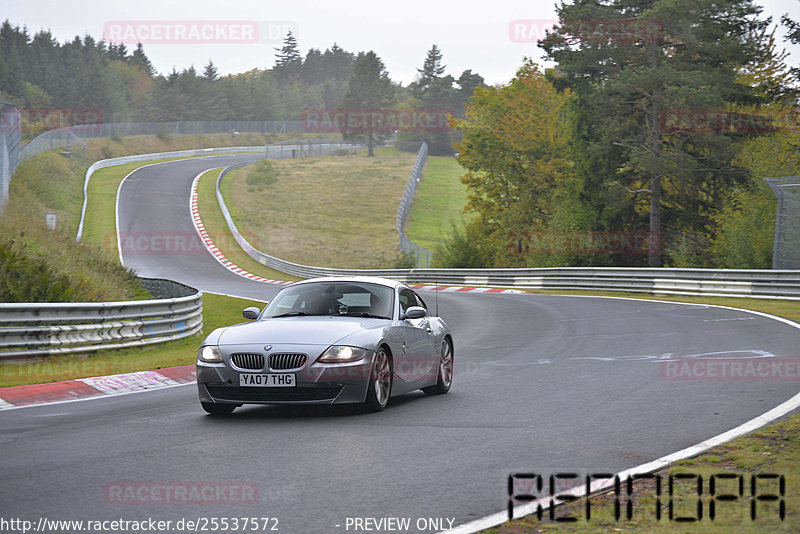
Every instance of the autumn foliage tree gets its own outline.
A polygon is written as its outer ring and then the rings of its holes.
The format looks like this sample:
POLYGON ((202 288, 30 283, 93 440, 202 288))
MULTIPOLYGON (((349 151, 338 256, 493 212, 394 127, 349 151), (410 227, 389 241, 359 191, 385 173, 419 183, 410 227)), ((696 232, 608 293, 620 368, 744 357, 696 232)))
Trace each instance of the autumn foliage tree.
MULTIPOLYGON (((475 213, 476 217, 467 226, 466 231, 470 239, 460 239, 474 248, 475 262, 494 266, 509 266, 522 264, 526 259, 513 250, 514 234, 546 229, 557 210, 556 193, 569 182, 570 166, 568 147, 570 130, 566 126, 565 104, 570 97, 569 92, 559 93, 532 62, 526 61, 508 85, 501 87, 477 88, 467 108, 465 119, 452 121, 452 126, 463 135, 463 140, 456 145, 457 160, 467 171, 461 180, 468 188, 468 203, 465 209, 475 213)), ((440 264, 448 264, 447 258, 439 258, 440 264)))

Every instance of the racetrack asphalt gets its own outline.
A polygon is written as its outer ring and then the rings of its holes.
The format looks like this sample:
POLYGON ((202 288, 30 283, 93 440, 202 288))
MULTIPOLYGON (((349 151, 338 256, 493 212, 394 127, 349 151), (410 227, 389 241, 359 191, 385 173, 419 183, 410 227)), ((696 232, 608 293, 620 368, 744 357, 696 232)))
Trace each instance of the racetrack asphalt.
MULTIPOLYGON (((617 472, 682 449, 733 428, 783 402, 798 393, 798 380, 678 380, 669 378, 667 364, 696 361, 702 357, 755 362, 799 357, 800 330, 786 323, 738 310, 652 301, 542 295, 440 293, 437 306, 454 333, 456 372, 453 390, 446 396, 428 397, 419 392, 393 399, 386 411, 371 415, 349 407, 244 406, 224 420, 204 415, 192 385, 89 401, 0 411, 0 505, 3 515, 28 519, 154 519, 276 517, 281 532, 354 532, 352 518, 410 518, 410 532, 436 530, 416 523, 419 518, 446 518, 442 526, 457 525, 504 510, 507 502, 506 481, 509 473, 617 472), (153 491, 122 502, 113 491, 131 483, 152 488, 212 484, 256 488, 255 499, 216 497, 201 504, 156 500, 153 491)), ((119 190, 120 234, 138 237, 156 234, 195 235, 188 208, 191 181, 203 169, 228 165, 253 156, 221 156, 151 165, 133 173, 119 190)), ((228 271, 205 251, 187 248, 124 255, 124 263, 144 276, 170 278, 209 291, 267 300, 281 287, 247 280, 228 271)))

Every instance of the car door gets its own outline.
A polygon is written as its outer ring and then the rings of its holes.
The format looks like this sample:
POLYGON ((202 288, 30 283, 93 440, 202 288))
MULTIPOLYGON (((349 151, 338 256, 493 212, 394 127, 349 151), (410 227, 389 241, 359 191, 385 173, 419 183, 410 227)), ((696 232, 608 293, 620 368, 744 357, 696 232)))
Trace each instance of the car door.
POLYGON ((434 369, 438 369, 440 355, 437 349, 437 334, 435 326, 437 324, 435 319, 431 320, 431 311, 422 299, 417 293, 412 291, 417 299, 417 306, 424 308, 429 312, 425 319, 425 325, 426 339, 423 351, 428 370, 434 369))
MULTIPOLYGON (((395 358, 395 372, 398 377, 407 382, 413 382, 421 379, 429 373, 431 368, 431 354, 433 350, 433 342, 428 317, 417 319, 402 319, 405 336, 406 352, 399 360, 395 358)), ((399 292, 400 311, 402 315, 409 307, 422 305, 420 300, 412 290, 403 287, 399 292)))

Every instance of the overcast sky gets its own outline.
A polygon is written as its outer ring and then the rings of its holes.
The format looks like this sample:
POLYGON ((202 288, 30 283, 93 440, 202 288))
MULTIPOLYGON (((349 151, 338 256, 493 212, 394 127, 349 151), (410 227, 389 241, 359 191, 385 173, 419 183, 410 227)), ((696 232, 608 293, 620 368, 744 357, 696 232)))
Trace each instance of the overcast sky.
MULTIPOLYGON (((467 68, 479 73, 490 83, 504 83, 512 77, 526 55, 539 59, 542 53, 533 41, 536 35, 555 20, 554 2, 530 0, 459 1, 411 0, 396 2, 334 0, 314 2, 309 0, 195 0, 183 2, 172 0, 81 0, 73 3, 60 0, 0 0, 0 16, 33 32, 49 28, 60 42, 79 35, 145 37, 145 51, 158 71, 166 74, 174 65, 179 70, 194 65, 199 71, 211 58, 221 74, 240 73, 254 68, 265 69, 274 64, 274 47, 280 46, 284 29, 294 29, 303 55, 310 48, 326 49, 335 42, 350 52, 374 50, 384 61, 392 79, 407 84, 412 81, 430 46, 435 43, 443 52, 447 73, 456 77, 467 68), (170 39, 181 42, 164 43, 170 39)), ((800 0, 757 0, 776 23, 784 12, 796 20, 800 18, 800 0)), ((800 47, 788 47, 791 65, 800 66, 800 47)))

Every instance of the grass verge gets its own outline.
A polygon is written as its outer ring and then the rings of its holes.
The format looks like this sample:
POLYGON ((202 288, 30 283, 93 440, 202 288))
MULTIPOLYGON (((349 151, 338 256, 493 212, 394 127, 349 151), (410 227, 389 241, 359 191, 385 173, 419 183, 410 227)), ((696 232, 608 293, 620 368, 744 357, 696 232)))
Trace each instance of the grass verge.
POLYGON ((385 268, 399 266, 398 237, 395 227, 396 210, 414 160, 413 154, 399 152, 395 149, 383 147, 376 151, 376 157, 370 158, 360 155, 311 157, 271 161, 277 179, 272 183, 261 183, 248 177, 257 169, 251 165, 231 172, 224 181, 222 191, 233 218, 242 232, 250 236, 255 247, 283 259, 307 265, 346 268, 385 268))
POLYGON ((460 227, 471 217, 463 212, 467 199, 466 186, 459 181, 465 171, 453 157, 437 157, 433 156, 428 158, 424 172, 413 201, 406 225, 406 236, 419 245, 431 251, 435 250, 451 232, 452 224, 460 227))
MULTIPOLYGON (((256 261, 241 249, 228 228, 216 197, 216 180, 223 169, 214 169, 203 174, 198 183, 198 209, 205 228, 211 238, 219 249, 228 259, 241 268, 251 273, 265 278, 277 280, 299 280, 299 278, 270 268, 256 261)), ((258 249, 256 236, 244 234, 245 238, 258 249)), ((225 179, 223 186, 229 181, 225 179)))

